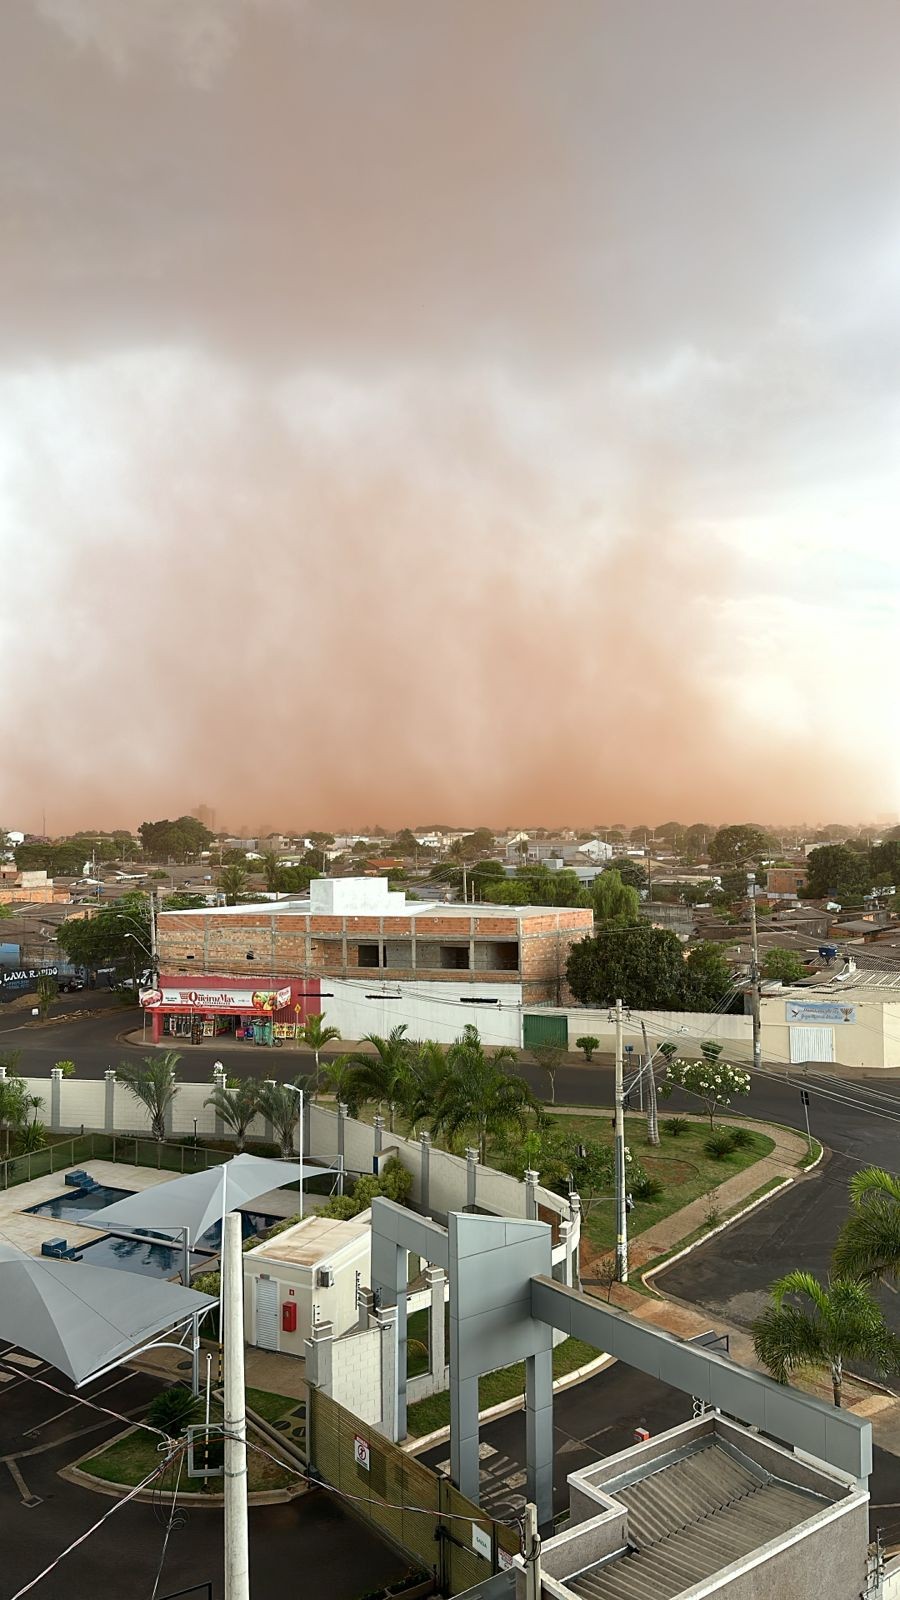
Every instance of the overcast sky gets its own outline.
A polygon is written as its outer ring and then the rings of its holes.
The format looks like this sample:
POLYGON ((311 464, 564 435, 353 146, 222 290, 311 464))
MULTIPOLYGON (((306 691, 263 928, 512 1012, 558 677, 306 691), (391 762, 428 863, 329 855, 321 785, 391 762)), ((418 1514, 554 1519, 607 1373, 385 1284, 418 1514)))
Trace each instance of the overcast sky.
POLYGON ((0 670, 0 823, 24 828, 117 825, 209 803, 230 827, 449 821, 478 823, 877 818, 900 807, 900 719, 897 712, 900 401, 900 7, 887 0, 322 0, 6 0, 0 11, 0 670))

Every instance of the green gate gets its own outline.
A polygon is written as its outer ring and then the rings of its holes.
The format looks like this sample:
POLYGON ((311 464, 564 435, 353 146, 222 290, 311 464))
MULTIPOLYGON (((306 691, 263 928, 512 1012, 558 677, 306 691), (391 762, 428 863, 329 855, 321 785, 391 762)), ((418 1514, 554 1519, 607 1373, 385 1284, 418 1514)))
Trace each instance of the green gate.
POLYGON ((523 1034, 524 1048, 529 1049, 545 1045, 556 1045, 568 1050, 568 1016, 534 1014, 523 1016, 523 1034))

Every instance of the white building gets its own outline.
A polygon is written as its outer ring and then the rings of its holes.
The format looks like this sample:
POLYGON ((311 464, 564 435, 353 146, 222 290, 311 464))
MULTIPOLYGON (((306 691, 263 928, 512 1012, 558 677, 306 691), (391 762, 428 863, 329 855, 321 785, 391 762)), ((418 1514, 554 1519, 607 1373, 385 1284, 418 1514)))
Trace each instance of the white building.
POLYGON ((312 1215, 244 1254, 245 1332, 247 1342, 266 1349, 302 1356, 314 1322, 331 1322, 336 1338, 357 1324, 357 1284, 370 1282, 371 1229, 369 1211, 348 1222, 312 1215))

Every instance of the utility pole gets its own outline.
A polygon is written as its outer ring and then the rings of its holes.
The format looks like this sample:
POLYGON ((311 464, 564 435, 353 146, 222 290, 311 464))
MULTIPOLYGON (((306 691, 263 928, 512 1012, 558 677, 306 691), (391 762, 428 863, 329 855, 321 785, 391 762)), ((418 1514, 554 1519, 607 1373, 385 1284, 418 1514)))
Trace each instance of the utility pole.
POLYGON ((652 1058, 648 1041, 646 1023, 642 1020, 641 1024, 644 1044, 644 1058, 648 1080, 648 1110, 647 1119, 648 1141, 651 1146, 658 1146, 660 1142, 658 1127, 658 1113, 656 1089, 652 1058))
POLYGON ((616 1273, 618 1281, 625 1283, 628 1279, 627 1219, 625 1179, 623 1031, 622 999, 617 999, 615 1005, 615 1184, 616 1210, 616 1273))
POLYGON ((150 945, 151 967, 151 982, 154 987, 158 984, 159 968, 157 945, 156 898, 156 891, 151 889, 149 895, 150 945))
POLYGON ((240 1215, 231 1211, 224 1216, 222 1263, 224 1358, 224 1464, 225 1600, 250 1600, 248 1522, 248 1495, 244 1358, 242 1235, 240 1215))
POLYGON ((462 871, 462 898, 464 903, 467 903, 468 899, 467 882, 467 871, 465 861, 463 861, 461 869, 462 871))
POLYGON ((751 941, 751 986, 753 1053, 753 1066, 758 1072, 761 1068, 761 974, 760 970, 756 902, 756 875, 750 871, 747 875, 748 892, 750 903, 751 941))

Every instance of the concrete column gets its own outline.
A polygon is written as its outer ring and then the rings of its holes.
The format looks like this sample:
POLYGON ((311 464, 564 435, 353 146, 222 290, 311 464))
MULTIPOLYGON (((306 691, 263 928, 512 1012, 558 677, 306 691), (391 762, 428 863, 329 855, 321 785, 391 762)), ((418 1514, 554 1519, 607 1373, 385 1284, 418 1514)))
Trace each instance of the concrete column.
MULTIPOLYGON (((374 1143, 374 1151, 376 1156, 381 1152, 383 1144, 384 1118, 380 1114, 376 1114, 373 1119, 374 1143)), ((377 1162, 372 1165, 377 1171, 377 1162)))
POLYGON ((431 1134, 424 1130, 420 1136, 421 1166, 420 1197, 420 1203, 422 1211, 427 1214, 429 1210, 430 1198, 430 1166, 431 1134))
POLYGON ((466 1208, 470 1210, 476 1207, 478 1151, 473 1148, 466 1148, 465 1153, 467 1163, 466 1184, 467 1193, 466 1208))
POLYGON ((526 1187, 525 1200, 525 1217, 529 1220, 536 1220, 538 1216, 538 1210, 537 1187, 539 1179, 539 1173, 531 1169, 525 1169, 524 1179, 526 1187))
POLYGON ((581 1204, 580 1197, 576 1192, 572 1191, 569 1196, 570 1213, 572 1224, 572 1274, 571 1283, 574 1288, 581 1290, 580 1269, 581 1204))
MULTIPOLYGON (((213 1069, 213 1088, 224 1091, 227 1086, 227 1075, 223 1066, 217 1064, 213 1069)), ((225 1122, 220 1112, 215 1111, 215 1134, 218 1139, 225 1136, 225 1122)))
POLYGON ((534 1503, 537 1509, 539 1529, 545 1534, 552 1532, 553 1520, 553 1441, 552 1348, 526 1358, 526 1464, 527 1468, 526 1499, 534 1503))
POLYGON ((357 1297, 358 1315, 358 1327, 360 1331, 365 1331, 369 1328, 371 1320, 375 1313, 375 1294, 371 1288, 360 1287, 357 1297))
POLYGON ((429 1366, 432 1376, 439 1380, 442 1378, 446 1363, 445 1332, 445 1274, 443 1269, 429 1264, 425 1269, 425 1284, 430 1293, 429 1316, 429 1366))
POLYGON ((7 1075, 7 1070, 5 1065, 0 1065, 0 1082, 6 1081, 7 1075))
MULTIPOLYGON (((264 1118, 264 1138, 266 1142, 270 1143, 274 1142, 275 1136, 274 1131, 274 1127, 270 1119, 264 1118)), ((274 1086, 275 1080, 273 1079, 263 1080, 263 1087, 274 1086)))
POLYGON ((105 1093, 104 1116, 104 1129, 107 1134, 115 1134, 116 1130, 115 1121, 115 1105, 116 1073, 114 1069, 109 1068, 104 1072, 105 1093))
POLYGON ((450 1399, 451 1403, 450 1444, 451 1481, 468 1498, 478 1504, 480 1499, 480 1467, 478 1422, 479 1392, 477 1376, 461 1379, 455 1378, 456 1363, 454 1359, 454 1325, 451 1319, 450 1399))
MULTIPOLYGON (((388 1306, 377 1310, 376 1317, 381 1333, 381 1384, 380 1431, 395 1443, 400 1438, 399 1427, 399 1361, 398 1306, 388 1306)), ((405 1410, 404 1406, 404 1437, 405 1433, 405 1410)))
POLYGON ((333 1364, 332 1360, 333 1324, 329 1321, 313 1323, 310 1338, 304 1342, 306 1363, 305 1368, 305 1376, 307 1383, 322 1390, 326 1394, 331 1395, 333 1386, 333 1364))
MULTIPOLYGON (((174 1103, 174 1096, 169 1101, 166 1109, 164 1122, 166 1137, 171 1138, 173 1131, 174 1103)), ((174 1070, 170 1075, 171 1082, 174 1084, 176 1077, 174 1070)))
POLYGON ((337 1116, 337 1162, 339 1170, 338 1177, 338 1195, 344 1195, 345 1151, 345 1122, 348 1112, 347 1104, 338 1101, 336 1106, 337 1116))
POLYGON ((552 1274, 568 1287, 573 1287, 573 1261, 572 1238, 573 1228, 571 1223, 563 1220, 560 1224, 560 1243, 565 1251, 563 1257, 552 1274))
POLYGON ((50 1111, 50 1126, 52 1131, 58 1132, 61 1127, 61 1100, 62 1070, 57 1067, 52 1067, 50 1075, 51 1080, 50 1111))

